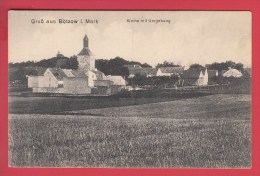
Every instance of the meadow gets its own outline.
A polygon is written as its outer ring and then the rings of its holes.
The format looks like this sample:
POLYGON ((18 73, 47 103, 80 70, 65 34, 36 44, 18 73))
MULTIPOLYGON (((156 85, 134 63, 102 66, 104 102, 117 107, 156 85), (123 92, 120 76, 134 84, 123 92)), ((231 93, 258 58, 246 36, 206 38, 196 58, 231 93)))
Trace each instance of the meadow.
MULTIPOLYGON (((128 167, 149 168, 153 167, 168 168, 172 167, 177 168, 189 167, 200 168, 247 168, 251 166, 251 95, 223 95, 219 94, 194 98, 176 99, 137 99, 130 105, 123 104, 115 107, 112 100, 111 105, 103 99, 98 99, 106 106, 98 108, 90 106, 84 107, 91 103, 86 103, 90 99, 62 99, 69 102, 71 100, 72 104, 68 109, 64 108, 61 112, 60 104, 56 106, 59 111, 54 111, 56 104, 50 102, 61 101, 53 97, 39 98, 35 97, 29 98, 35 102, 25 113, 14 112, 9 114, 9 165, 15 167, 128 167), (33 107, 37 108, 43 100, 46 105, 41 107, 46 111, 41 110, 31 113, 33 107), (74 108, 78 102, 80 108, 74 108), (53 113, 43 114, 48 111, 53 113)), ((10 109, 18 106, 22 107, 18 102, 26 105, 24 98, 13 97, 9 99, 10 109)), ((127 101, 123 98, 122 102, 127 101)))

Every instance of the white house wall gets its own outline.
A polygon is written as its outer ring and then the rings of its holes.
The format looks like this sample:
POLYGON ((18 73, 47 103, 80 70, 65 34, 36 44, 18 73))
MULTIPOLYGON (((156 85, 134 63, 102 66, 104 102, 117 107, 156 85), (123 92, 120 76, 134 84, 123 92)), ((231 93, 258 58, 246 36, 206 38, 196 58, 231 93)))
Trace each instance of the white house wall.
POLYGON ((28 76, 28 88, 31 88, 38 87, 38 77, 40 76, 28 76))
POLYGON ((97 79, 96 74, 91 71, 88 71, 87 76, 88 74, 88 86, 90 87, 94 87, 94 80, 96 80, 97 79))
POLYGON ((195 84, 196 85, 203 86, 204 85, 208 85, 208 74, 206 69, 205 73, 204 75, 202 71, 201 71, 198 79, 195 84))
POLYGON ((90 94, 91 92, 91 88, 89 87, 87 78, 83 77, 83 78, 64 79, 63 89, 63 93, 70 94, 90 94))
POLYGON ((41 79, 40 77, 39 80, 39 87, 58 87, 58 80, 56 78, 48 68, 41 79))
POLYGON ((204 85, 208 85, 208 73, 206 68, 204 76, 204 85))

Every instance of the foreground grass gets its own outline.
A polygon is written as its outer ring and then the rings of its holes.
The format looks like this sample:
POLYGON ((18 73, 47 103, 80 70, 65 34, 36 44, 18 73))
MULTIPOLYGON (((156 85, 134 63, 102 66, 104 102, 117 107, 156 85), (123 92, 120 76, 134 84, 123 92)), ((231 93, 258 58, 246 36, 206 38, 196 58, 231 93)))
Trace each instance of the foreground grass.
POLYGON ((16 114, 63 114, 64 111, 82 110, 91 109, 111 107, 117 107, 146 104, 159 102, 163 102, 172 101, 180 99, 184 99, 187 97, 192 98, 190 97, 196 98, 201 96, 205 96, 206 94, 181 94, 177 96, 171 95, 160 97, 150 97, 130 98, 108 97, 31 97, 13 96, 9 96, 8 103, 9 101, 9 113, 16 114))
POLYGON ((70 115, 55 115, 13 114, 9 116, 9 165, 21 167, 27 166, 56 167, 193 167, 226 168, 251 167, 251 120, 250 97, 242 95, 216 95, 208 97, 203 97, 196 99, 191 99, 157 103, 148 105, 144 105, 86 110, 86 113, 97 113, 104 116, 70 115))

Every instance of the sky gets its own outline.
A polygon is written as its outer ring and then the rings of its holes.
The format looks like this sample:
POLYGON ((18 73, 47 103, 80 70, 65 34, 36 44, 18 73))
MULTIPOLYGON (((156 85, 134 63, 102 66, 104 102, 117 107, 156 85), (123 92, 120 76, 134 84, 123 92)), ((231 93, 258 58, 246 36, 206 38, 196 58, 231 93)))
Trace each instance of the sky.
POLYGON ((252 34, 251 13, 248 11, 16 11, 9 11, 8 35, 9 41, 8 48, 9 62, 36 61, 53 57, 60 51, 63 55, 68 56, 77 55, 81 50, 83 46, 83 38, 86 33, 88 37, 90 49, 97 59, 110 59, 118 56, 130 61, 136 61, 154 66, 165 61, 186 66, 195 63, 203 65, 215 62, 223 62, 230 60, 236 62, 240 62, 247 66, 251 66, 252 54, 252 34), (60 18, 62 20, 78 20, 78 23, 59 23, 60 18), (86 23, 86 20, 93 20, 93 23, 86 23), (56 23, 47 23, 48 19, 56 23))

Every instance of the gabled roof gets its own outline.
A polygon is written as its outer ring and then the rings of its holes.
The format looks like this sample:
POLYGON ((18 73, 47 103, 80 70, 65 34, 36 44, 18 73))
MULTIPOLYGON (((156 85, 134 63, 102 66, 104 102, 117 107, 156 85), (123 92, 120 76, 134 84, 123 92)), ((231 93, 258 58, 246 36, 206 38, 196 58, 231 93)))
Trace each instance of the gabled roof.
POLYGON ((99 80, 103 80, 104 75, 105 76, 103 72, 102 72, 97 69, 93 70, 90 71, 95 74, 98 81, 99 80))
POLYGON ((155 76, 157 71, 157 69, 155 68, 128 68, 129 72, 129 75, 138 75, 136 74, 144 76, 151 75, 155 76))
POLYGON ((184 68, 182 67, 161 67, 158 69, 160 69, 162 73, 166 73, 177 74, 182 74, 184 70, 184 68))
POLYGON ((71 70, 71 72, 74 76, 75 77, 87 77, 84 71, 82 70, 71 70))
POLYGON ((109 80, 113 82, 113 85, 125 85, 125 81, 126 82, 122 76, 120 76, 116 75, 116 76, 109 75, 104 78, 107 80, 109 80))
POLYGON ((62 70, 65 74, 67 77, 74 77, 74 74, 73 74, 71 69, 62 69, 62 70))
POLYGON ((53 75, 54 75, 57 80, 61 80, 66 77, 67 77, 65 73, 64 73, 62 69, 58 68, 48 68, 53 75))
POLYGON ((78 55, 81 56, 92 56, 93 55, 89 48, 85 47, 84 47, 78 55))
POLYGON ((50 72, 54 75, 57 80, 63 80, 65 78, 74 78, 87 77, 85 73, 83 72, 85 71, 77 70, 66 69, 54 68, 49 68, 50 72))
POLYGON ((241 77, 242 75, 242 73, 236 69, 232 68, 231 68, 224 73, 223 74, 224 77, 241 77))

